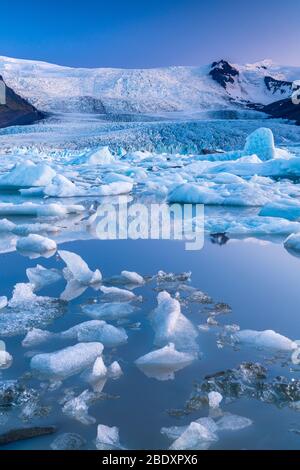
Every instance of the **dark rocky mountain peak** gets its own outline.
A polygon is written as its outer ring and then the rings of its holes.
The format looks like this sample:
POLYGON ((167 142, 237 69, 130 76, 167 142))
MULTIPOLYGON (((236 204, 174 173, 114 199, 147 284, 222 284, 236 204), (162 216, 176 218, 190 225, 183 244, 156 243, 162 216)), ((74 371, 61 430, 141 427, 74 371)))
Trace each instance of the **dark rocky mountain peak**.
POLYGON ((211 69, 209 73, 210 76, 225 89, 226 89, 228 83, 232 84, 235 82, 235 78, 239 76, 239 71, 228 62, 224 60, 220 60, 220 61, 212 63, 211 69))

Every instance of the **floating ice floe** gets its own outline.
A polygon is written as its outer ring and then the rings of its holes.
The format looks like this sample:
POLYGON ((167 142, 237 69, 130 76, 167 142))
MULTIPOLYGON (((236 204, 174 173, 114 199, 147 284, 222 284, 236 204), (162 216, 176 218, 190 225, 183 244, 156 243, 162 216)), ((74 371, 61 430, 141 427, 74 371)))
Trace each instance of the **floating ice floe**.
POLYGON ((13 361, 13 357, 11 355, 6 349, 1 347, 3 342, 0 342, 0 370, 7 369, 11 366, 13 361))
POLYGON ((115 361, 107 368, 108 377, 115 380, 119 378, 123 375, 123 372, 120 365, 117 361, 115 361))
POLYGON ((56 175, 53 179, 51 183, 43 189, 43 195, 50 197, 59 197, 63 198, 74 197, 93 197, 110 196, 126 194, 130 193, 132 191, 133 185, 132 183, 120 181, 102 185, 96 186, 91 187, 86 185, 76 185, 65 177, 61 175, 56 175))
POLYGON ((34 291, 38 291, 58 281, 62 278, 62 273, 55 269, 47 269, 40 265, 38 265, 34 268, 27 268, 26 273, 30 283, 34 286, 34 291))
POLYGON ((219 431, 225 431, 229 430, 232 431, 236 431, 241 430, 250 426, 253 424, 253 421, 247 418, 232 414, 224 414, 216 423, 217 427, 219 431))
POLYGON ((114 362, 107 368, 101 356, 96 359, 96 360, 92 368, 86 370, 82 373, 80 377, 86 382, 93 387, 93 390, 98 392, 99 394, 103 389, 108 379, 116 380, 120 378, 123 374, 122 370, 118 362, 114 362))
POLYGON ((158 350, 153 351, 141 357, 134 362, 140 370, 148 377, 155 378, 159 380, 173 380, 175 377, 175 373, 189 365, 195 360, 195 356, 191 354, 182 352, 178 352, 175 348, 174 344, 171 343, 163 348, 158 350))
POLYGON ((128 301, 141 299, 142 298, 138 297, 132 292, 128 290, 115 287, 111 287, 101 286, 100 290, 101 290, 105 297, 118 302, 128 302, 128 301))
POLYGON ((137 273, 136 272, 122 271, 121 274, 122 277, 126 279, 130 285, 131 284, 141 285, 145 282, 143 277, 137 273))
POLYGON ((200 424, 196 422, 192 422, 180 436, 173 443, 170 447, 170 450, 207 450, 213 444, 218 441, 218 436, 207 428, 200 424))
POLYGON ((29 202, 20 204, 6 203, 0 203, 0 216, 24 216, 47 217, 64 217, 69 214, 75 214, 80 213, 85 211, 84 207, 80 205, 63 205, 55 203, 49 204, 37 204, 29 202))
POLYGON ((116 427, 110 427, 103 425, 98 425, 97 431, 96 446, 98 450, 117 450, 124 449, 124 447, 120 444, 119 433, 119 429, 116 427))
POLYGON ((259 331, 251 330, 242 330, 234 334, 234 339, 238 342, 252 345, 256 347, 261 348, 272 349, 280 351, 292 351, 298 348, 298 344, 284 336, 279 334, 272 330, 259 331))
MULTIPOLYGON (((261 209, 259 215, 262 216, 276 217, 283 218, 294 221, 296 220, 300 220, 300 202, 291 198, 285 199, 287 198, 283 198, 278 201, 274 201, 267 204, 261 209)), ((299 160, 300 162, 300 157, 299 160)))
POLYGON ((18 239, 16 245, 17 250, 24 254, 29 254, 44 256, 48 257, 53 255, 57 251, 57 246, 55 241, 37 234, 31 234, 26 237, 18 239))
POLYGON ((69 301, 79 296, 85 291, 87 287, 99 284, 102 279, 102 274, 98 269, 94 272, 90 270, 86 262, 78 255, 74 253, 64 250, 60 250, 58 253, 67 266, 63 271, 65 279, 67 280, 67 285, 64 291, 61 295, 61 300, 69 301))
POLYGON ((38 354, 31 359, 31 369, 42 376, 62 379, 79 373, 93 364, 98 356, 101 356, 103 349, 103 345, 100 343, 89 343, 79 343, 73 346, 51 353, 38 354))
POLYGON ((14 289, 13 296, 10 300, 6 308, 3 308, 0 312, 0 336, 5 337, 25 334, 33 328, 44 327, 60 316, 64 313, 63 305, 56 299, 48 297, 37 296, 33 292, 33 286, 30 284, 22 284, 16 284, 14 289))
POLYGON ((120 173, 110 172, 104 176, 104 182, 107 184, 123 181, 124 182, 130 183, 134 183, 134 179, 130 177, 120 173))
POLYGON ((198 346, 196 340, 198 334, 192 323, 182 314, 180 304, 177 300, 172 298, 168 292, 164 291, 159 293, 157 298, 158 306, 151 315, 151 320, 155 333, 155 337, 154 341, 156 346, 162 346, 173 343, 178 351, 183 351, 191 353, 196 353, 198 350, 198 346))
POLYGON ((124 329, 120 327, 116 327, 108 324, 104 321, 100 320, 91 320, 93 321, 84 322, 65 331, 57 333, 53 333, 37 329, 28 332, 22 343, 26 347, 31 347, 36 346, 52 339, 71 340, 75 339, 81 342, 100 342, 106 347, 116 347, 127 342, 128 337, 124 329))
POLYGON ((128 302, 114 302, 110 303, 105 303, 85 305, 82 307, 82 311, 89 316, 96 319, 103 320, 108 320, 112 321, 122 319, 128 317, 137 312, 137 307, 133 306, 128 302))
POLYGON ((36 164, 29 160, 21 163, 17 163, 9 172, 5 174, 0 177, 0 189, 13 189, 34 187, 38 187, 47 185, 52 179, 56 174, 55 170, 43 163, 36 164))

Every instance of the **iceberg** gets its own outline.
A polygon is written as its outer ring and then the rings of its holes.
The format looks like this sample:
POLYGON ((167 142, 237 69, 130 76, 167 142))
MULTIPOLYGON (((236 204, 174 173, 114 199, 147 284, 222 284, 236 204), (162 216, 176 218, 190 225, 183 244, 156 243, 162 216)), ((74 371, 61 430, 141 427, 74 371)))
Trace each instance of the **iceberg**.
POLYGON ((9 172, 5 174, 0 176, 0 188, 5 189, 13 189, 34 187, 38 187, 47 185, 52 179, 56 174, 55 170, 43 163, 36 164, 29 160, 21 163, 17 163, 9 172))
POLYGON ((293 233, 284 241, 284 245, 285 249, 296 256, 299 256, 300 250, 300 233, 293 233))
POLYGON ((163 348, 158 350, 153 351, 141 357, 134 362, 140 370, 148 377, 160 380, 173 380, 175 377, 174 373, 184 368, 189 365, 194 361, 195 357, 194 355, 182 352, 178 352, 175 348, 174 344, 171 343, 163 348))
POLYGON ((133 188, 133 184, 128 182, 118 181, 120 182, 113 182, 109 184, 100 185, 95 187, 86 186, 77 186, 72 182, 65 177, 61 175, 56 175, 53 179, 51 183, 43 189, 43 195, 50 197, 59 197, 63 198, 74 197, 84 197, 111 196, 118 195, 127 194, 131 192, 133 188))
POLYGON ((117 361, 115 361, 107 368, 108 377, 114 380, 118 379, 119 378, 123 375, 123 372, 120 365, 117 361))
MULTIPOLYGON (((300 220, 300 202, 291 198, 287 199, 283 198, 278 201, 274 201, 267 204, 260 210, 259 215, 264 216, 284 218, 293 221, 300 220)), ((300 162, 300 157, 299 160, 300 162)))
POLYGON ((82 307, 82 311, 89 316, 95 319, 104 320, 108 320, 112 321, 126 318, 136 313, 137 307, 133 306, 128 302, 112 302, 110 303, 95 304, 85 305, 82 307))
POLYGON ((88 152, 83 156, 73 161, 73 164, 79 164, 100 165, 108 165, 115 162, 115 158, 110 151, 108 146, 103 146, 105 147, 101 147, 96 150, 92 150, 88 152))
MULTIPOLYGON (((180 437, 188 428, 188 425, 184 426, 173 426, 168 428, 164 427, 161 429, 161 433, 171 440, 174 441, 180 437)), ((199 424, 206 428, 208 431, 214 434, 218 431, 218 427, 214 420, 212 418, 208 417, 203 417, 205 418, 200 418, 194 422, 199 424)))
POLYGON ((9 352, 4 349, 0 349, 0 370, 8 369, 12 364, 13 360, 13 358, 9 352))
POLYGON ((7 306, 8 304, 8 300, 6 296, 1 296, 0 299, 0 310, 1 310, 7 306))
POLYGON ((16 245, 16 249, 21 252, 25 254, 29 254, 48 255, 52 255, 57 251, 57 246, 55 241, 37 234, 31 234, 26 237, 18 239, 16 245))
POLYGON ((238 342, 252 345, 256 347, 261 348, 272 349, 280 351, 292 351, 298 348, 297 343, 284 336, 279 334, 272 330, 259 331, 251 330, 242 330, 234 334, 234 339, 238 342))
POLYGON ((31 366, 32 370, 42 376, 54 378, 63 379, 81 372, 86 368, 92 365, 98 356, 101 356, 103 349, 103 344, 95 342, 93 343, 79 343, 76 345, 51 353, 47 353, 35 355, 31 360, 31 366))
POLYGON ((102 343, 106 347, 115 347, 126 343, 128 338, 126 333, 124 329, 107 324, 105 321, 99 320, 92 320, 87 322, 84 322, 56 335, 64 339, 76 339, 80 342, 98 342, 102 343))
POLYGON ((40 265, 38 265, 34 268, 27 268, 26 273, 30 283, 34 286, 34 291, 38 291, 58 281, 62 278, 62 274, 58 270, 54 269, 47 269, 40 265))
POLYGON ((119 435, 119 429, 116 427, 110 427, 103 425, 98 425, 97 431, 96 446, 98 450, 117 450, 124 449, 124 447, 120 444, 119 435))
POLYGON ((50 331, 43 330, 36 328, 31 328, 33 329, 29 330, 22 342, 22 346, 28 348, 36 347, 37 346, 49 340, 53 337, 53 333, 49 332, 50 331))
POLYGON ((272 133, 271 129, 267 128, 259 128, 252 133, 247 137, 246 142, 244 149, 244 155, 253 155, 253 154, 257 155, 260 159, 264 161, 274 159, 276 156, 276 152, 273 133, 272 133))
POLYGON ((173 343, 178 351, 194 352, 195 354, 198 350, 198 346, 196 340, 198 334, 192 323, 181 313, 180 303, 175 299, 172 298, 168 292, 164 291, 159 293, 157 298, 158 306, 151 315, 151 320, 155 333, 155 337, 154 341, 156 346, 164 346, 170 343, 173 343))

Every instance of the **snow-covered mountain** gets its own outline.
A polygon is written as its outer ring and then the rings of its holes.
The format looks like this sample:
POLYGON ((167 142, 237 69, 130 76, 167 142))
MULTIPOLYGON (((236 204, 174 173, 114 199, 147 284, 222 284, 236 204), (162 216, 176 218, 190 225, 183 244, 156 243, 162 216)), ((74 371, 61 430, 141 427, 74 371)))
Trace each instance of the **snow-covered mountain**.
POLYGON ((101 68, 90 69, 65 67, 37 61, 0 57, 0 71, 8 85, 42 111, 111 112, 135 112, 150 113, 176 111, 192 112, 230 108, 247 103, 265 105, 290 97, 291 93, 292 81, 300 79, 300 68, 279 66, 269 61, 243 65, 230 64, 223 60, 206 66, 198 67, 181 66, 152 69, 123 69, 101 68))

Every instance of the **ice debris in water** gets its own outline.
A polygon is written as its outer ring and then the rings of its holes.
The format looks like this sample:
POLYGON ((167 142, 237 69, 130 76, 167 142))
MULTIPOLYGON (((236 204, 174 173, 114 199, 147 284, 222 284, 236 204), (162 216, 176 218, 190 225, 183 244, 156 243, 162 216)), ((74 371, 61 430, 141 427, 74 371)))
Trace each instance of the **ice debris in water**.
POLYGON ((228 413, 230 414, 224 414, 216 423, 218 430, 223 431, 228 430, 233 431, 237 431, 243 429, 252 425, 253 423, 251 419, 228 413))
POLYGON ((73 164, 77 164, 100 165, 108 165, 114 162, 115 158, 110 151, 108 146, 104 146, 99 148, 95 150, 92 150, 86 153, 83 156, 79 157, 73 161, 73 164))
POLYGON ((65 403, 62 410, 64 414, 71 418, 73 418, 83 424, 86 425, 94 424, 97 420, 88 414, 89 408, 94 402, 100 398, 99 395, 94 392, 86 390, 79 395, 79 396, 72 398, 65 403))
MULTIPOLYGON (((187 429, 188 425, 184 426, 177 426, 167 427, 169 428, 164 427, 161 429, 161 433, 171 440, 174 441, 180 437, 187 429)), ((209 431, 212 433, 216 433, 218 429, 218 427, 215 422, 211 417, 205 417, 197 419, 193 422, 195 422, 202 425, 203 426, 209 431)))
POLYGON ((170 344, 161 349, 153 351, 141 357, 134 362, 140 370, 148 377, 155 378, 159 380, 173 380, 175 377, 175 373, 189 365, 194 361, 195 357, 194 355, 184 352, 178 352, 175 348, 174 344, 170 343, 170 344))
POLYGON ((30 330, 29 330, 22 342, 22 346, 28 348, 35 347, 53 338, 54 334, 48 331, 39 329, 38 328, 34 328, 30 330))
POLYGON ((276 200, 268 203, 263 206, 259 213, 259 216, 267 217, 271 217, 284 218, 293 221, 298 221, 300 218, 300 202, 296 199, 288 198, 281 198, 280 200, 276 200))
POLYGON ((272 159, 276 157, 276 152, 273 133, 272 133, 271 129, 267 128, 259 128, 252 133, 247 137, 246 142, 244 149, 244 155, 251 155, 255 154, 263 161, 272 159))
POLYGON ((89 316, 96 319, 100 319, 113 321, 125 318, 137 312, 137 308, 128 302, 113 302, 109 303, 95 304, 85 305, 82 307, 82 311, 89 316))
POLYGON ((42 376, 62 379, 79 373, 86 368, 92 365, 98 356, 101 356, 103 350, 103 346, 101 343, 93 342, 89 343, 79 343, 73 346, 51 353, 38 354, 31 359, 31 369, 42 376))
POLYGON ((17 163, 8 173, 1 175, 0 180, 0 188, 16 188, 37 187, 44 186, 50 182, 56 173, 53 169, 44 163, 40 163, 36 164, 29 160, 21 163, 17 163))
POLYGON ((47 325, 56 318, 63 314, 63 307, 58 300, 48 297, 37 296, 33 291, 33 285, 21 283, 15 285, 12 299, 10 299, 7 308, 0 312, 0 337, 11 336, 24 334, 30 329, 38 327, 43 327, 47 325))
POLYGON ((110 287, 102 286, 100 289, 105 296, 106 297, 117 302, 126 302, 132 300, 141 300, 141 297, 136 296, 134 293, 128 290, 115 287, 110 287))
POLYGON ((103 425, 98 425, 97 431, 96 446, 98 450, 113 450, 124 449, 124 447, 120 444, 119 433, 119 429, 116 427, 110 427, 103 425))
POLYGON ((209 407, 214 409, 215 408, 219 408, 219 406, 223 399, 223 396, 218 392, 211 391, 213 392, 209 392, 208 397, 209 403, 209 407))
POLYGON ((33 268, 29 268, 25 271, 30 283, 34 286, 34 291, 38 291, 60 280, 62 277, 61 273, 56 269, 47 269, 40 265, 33 268))
POLYGON ((120 378, 123 374, 123 372, 120 365, 117 361, 114 361, 108 368, 107 373, 108 371, 108 377, 114 379, 114 380, 120 378))
POLYGON ((172 298, 168 292, 164 291, 159 293, 157 298, 158 306, 151 315, 151 320, 155 333, 155 345, 162 346, 173 343, 178 351, 186 351, 195 354, 198 350, 198 346, 196 341, 198 334, 192 323, 181 313, 180 303, 176 299, 172 298))
POLYGON ((205 450, 218 441, 218 436, 202 425, 196 422, 192 422, 182 434, 173 443, 170 447, 170 450, 205 450))
POLYGON ((61 299, 67 301, 72 300, 80 295, 85 291, 88 286, 96 285, 100 283, 102 279, 102 274, 98 269, 94 272, 90 270, 86 262, 78 255, 74 253, 64 250, 60 250, 58 253, 67 266, 63 271, 65 279, 67 280, 67 284, 65 289, 61 295, 61 299))
POLYGON ((32 389, 26 388, 20 381, 14 380, 7 380, 5 381, 0 381, 0 407, 3 408, 20 407, 29 402, 35 399, 38 393, 32 389))
POLYGON ((18 239, 16 245, 17 250, 25 254, 32 254, 41 255, 53 254, 56 252, 57 246, 55 241, 37 234, 31 234, 24 238, 18 239))
POLYGON ((62 434, 61 434, 54 440, 50 446, 52 450, 58 451, 67 450, 78 450, 82 448, 86 445, 86 443, 85 439, 80 436, 79 434, 71 433, 64 433, 62 434))
POLYGON ((136 272, 122 271, 121 276, 127 280, 129 284, 131 284, 141 285, 145 282, 143 277, 137 273, 136 272))
POLYGON ((72 327, 70 329, 55 335, 65 339, 76 339, 80 342, 98 342, 102 343, 106 347, 115 347, 120 345, 126 343, 128 338, 126 333, 124 329, 122 328, 107 324, 104 320, 92 320, 91 321, 85 322, 72 327))

